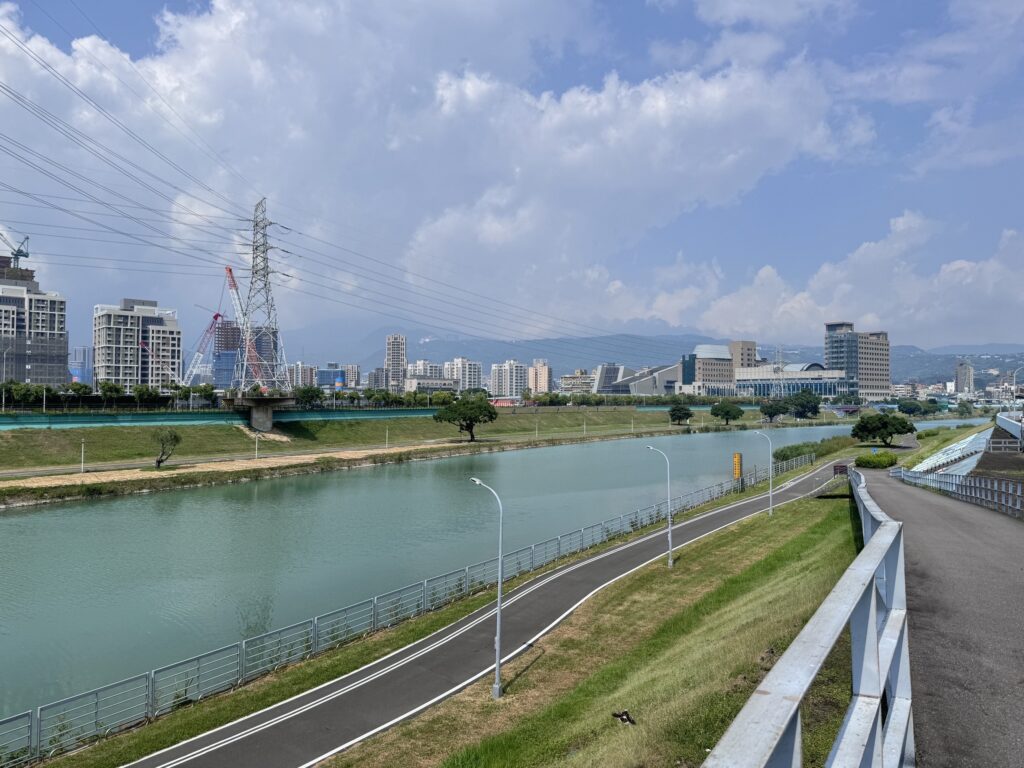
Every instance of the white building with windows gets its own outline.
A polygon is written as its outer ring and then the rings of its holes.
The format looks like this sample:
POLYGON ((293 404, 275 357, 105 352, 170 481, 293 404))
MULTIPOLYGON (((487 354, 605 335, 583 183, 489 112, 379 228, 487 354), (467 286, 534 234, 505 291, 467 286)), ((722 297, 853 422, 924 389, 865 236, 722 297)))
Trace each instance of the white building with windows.
POLYGON ((553 389, 553 382, 552 371, 546 359, 535 359, 528 370, 528 387, 532 393, 550 393, 553 389))
POLYGON ((443 364, 441 378, 455 380, 458 392, 470 389, 478 389, 483 387, 483 367, 481 363, 462 357, 456 357, 455 359, 443 364))
POLYGON ((182 379, 182 337, 175 309, 160 308, 155 300, 123 299, 119 305, 95 305, 93 315, 94 374, 96 383, 107 381, 122 385, 128 393, 137 385, 146 385, 165 390, 182 379))
POLYGON ((500 364, 492 364, 491 369, 491 375, 490 394, 494 397, 520 397, 523 391, 528 387, 528 373, 527 366, 515 360, 509 360, 500 364))
POLYGON ((385 363, 384 368, 385 372, 387 389, 393 393, 400 394, 404 392, 404 381, 407 367, 406 344, 406 337, 399 334, 393 334, 386 337, 385 363))
POLYGON ((0 349, 3 359, 2 379, 35 384, 62 386, 68 381, 68 342, 66 324, 66 299, 58 293, 41 291, 33 270, 12 267, 10 257, 0 255, 0 349))
POLYGON ((409 378, 435 378, 439 379, 443 377, 443 365, 426 360, 418 360, 414 363, 408 365, 406 375, 409 378))

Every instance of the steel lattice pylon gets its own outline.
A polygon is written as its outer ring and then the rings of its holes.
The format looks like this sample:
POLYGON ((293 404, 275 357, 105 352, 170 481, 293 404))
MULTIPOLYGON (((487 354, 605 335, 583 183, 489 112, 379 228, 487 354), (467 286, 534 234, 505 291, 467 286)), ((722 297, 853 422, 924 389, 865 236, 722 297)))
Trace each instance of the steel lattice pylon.
POLYGON ((290 390, 286 370, 287 365, 282 342, 279 333, 276 311, 270 280, 269 247, 267 233, 269 222, 266 215, 266 198, 255 205, 253 221, 252 266, 248 294, 242 319, 242 341, 236 364, 235 377, 241 393, 257 385, 262 389, 290 390))

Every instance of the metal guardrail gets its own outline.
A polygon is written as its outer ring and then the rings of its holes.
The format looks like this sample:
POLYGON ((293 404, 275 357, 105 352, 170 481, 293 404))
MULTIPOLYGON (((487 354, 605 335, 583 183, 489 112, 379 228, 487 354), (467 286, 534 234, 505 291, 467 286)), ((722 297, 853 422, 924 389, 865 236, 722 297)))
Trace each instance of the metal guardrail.
MULTIPOLYGON (((496 584, 498 575, 497 558, 491 558, 322 615, 105 686, 0 721, 0 768, 18 768, 40 759, 84 746, 104 736, 156 718, 208 696, 250 682, 261 675, 442 606, 464 596, 496 584)), ((666 502, 661 502, 504 554, 504 573, 506 580, 542 567, 564 556, 582 551, 613 538, 666 519, 666 502)), ((767 466, 734 479, 672 498, 673 514, 686 511, 768 479, 767 466)), ((816 456, 810 454, 774 464, 776 475, 812 464, 816 456)))
POLYGON ((851 480, 864 534, 864 548, 781 658, 776 662, 704 763, 704 768, 734 768, 793 767, 802 765, 801 703, 844 628, 849 625, 852 649, 852 699, 826 764, 833 767, 896 768, 915 765, 906 605, 902 524, 889 518, 869 496, 860 472, 851 471, 851 480))
POLYGON ((976 475, 933 474, 906 470, 901 467, 895 467, 890 472, 890 476, 898 478, 908 484, 932 489, 962 501, 991 509, 1018 519, 1024 519, 1024 482, 1002 478, 976 475))
POLYGON ((1024 426, 1022 426, 1022 418, 1024 415, 1019 411, 1015 412, 1006 412, 997 414, 996 419, 996 425, 1000 427, 1015 437, 1019 440, 1024 440, 1024 426))

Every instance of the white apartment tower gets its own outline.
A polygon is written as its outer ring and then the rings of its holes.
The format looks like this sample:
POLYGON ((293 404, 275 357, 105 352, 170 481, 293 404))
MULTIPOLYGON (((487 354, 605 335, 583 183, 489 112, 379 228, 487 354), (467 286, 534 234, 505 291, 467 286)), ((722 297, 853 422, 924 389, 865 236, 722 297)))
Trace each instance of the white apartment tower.
POLYGON ((546 359, 534 359, 533 363, 528 370, 528 388, 533 393, 547 393, 553 391, 552 371, 546 359))
POLYGON ((407 378, 426 378, 439 379, 443 377, 443 365, 426 360, 417 360, 416 362, 409 365, 407 369, 407 378))
POLYGON ((384 366, 387 383, 387 389, 393 393, 400 394, 404 392, 404 382, 407 367, 406 344, 406 337, 399 334, 393 334, 386 337, 385 362, 384 366))
POLYGON ((477 361, 472 361, 463 357, 457 357, 453 361, 443 363, 442 378, 454 380, 459 392, 469 389, 478 389, 482 387, 482 364, 477 361))
POLYGON ((171 384, 179 382, 182 374, 182 339, 175 309, 160 308, 155 300, 123 299, 119 305, 95 305, 93 316, 94 375, 96 383, 108 381, 122 385, 128 391, 139 385, 147 385, 167 390, 171 384))
POLYGON ((528 375, 527 366, 515 360, 509 360, 504 363, 491 365, 491 376, 490 393, 496 397, 520 397, 528 382, 528 375))
POLYGON ((0 350, 4 351, 1 379, 36 384, 62 386, 68 381, 68 343, 66 325, 66 299, 58 293, 41 291, 33 270, 11 266, 11 257, 0 255, 0 350))

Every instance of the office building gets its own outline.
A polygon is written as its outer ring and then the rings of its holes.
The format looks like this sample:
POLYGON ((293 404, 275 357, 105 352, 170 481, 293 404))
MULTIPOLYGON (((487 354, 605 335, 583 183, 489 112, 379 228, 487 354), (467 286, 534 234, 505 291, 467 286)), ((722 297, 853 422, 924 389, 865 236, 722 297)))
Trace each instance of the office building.
POLYGON ((522 393, 527 387, 527 366, 515 360, 509 360, 501 364, 492 364, 491 369, 490 394, 495 397, 506 397, 515 398, 520 397, 522 393))
POLYGON ((442 369, 442 378, 455 380, 459 392, 469 389, 479 389, 483 387, 483 368, 481 362, 473 361, 463 357, 456 357, 453 361, 444 363, 442 369))
POLYGON ((600 394, 616 394, 642 396, 675 394, 682 375, 682 362, 672 364, 647 367, 635 372, 625 369, 629 374, 609 385, 602 382, 602 366, 594 372, 599 376, 595 382, 595 391, 600 394))
POLYGON ((68 382, 68 344, 66 324, 66 299, 58 293, 41 291, 32 269, 12 267, 10 256, 1 256, 0 261, 0 356, 3 360, 0 379, 60 387, 68 382))
POLYGON ((595 385, 595 376, 584 369, 576 369, 573 374, 568 374, 564 375, 559 378, 559 391, 564 394, 588 394, 592 393, 595 385))
POLYGON ((367 389, 387 389, 387 373, 385 368, 375 368, 367 374, 367 389))
POLYGON ((130 392, 133 387, 143 384, 165 390, 180 381, 182 372, 182 340, 176 310, 159 307, 157 301, 125 298, 117 305, 95 305, 93 313, 94 374, 96 382, 109 381, 120 385, 130 392))
POLYGON ((755 341, 739 340, 741 341, 730 341, 728 347, 732 360, 734 369, 747 368, 752 368, 757 366, 757 346, 755 341))
POLYGON ((696 346, 694 352, 683 357, 681 364, 681 374, 676 387, 676 393, 706 396, 727 396, 735 393, 735 379, 734 356, 729 346, 700 344, 696 346))
POLYGON ((735 394, 744 397, 786 397, 807 389, 824 398, 829 398, 849 394, 849 384, 844 370, 828 370, 818 363, 792 363, 784 365, 780 369, 774 365, 766 365, 738 368, 735 372, 735 394))
POLYGON ((846 371, 849 393, 868 401, 886 400, 890 395, 891 387, 890 360, 890 346, 887 333, 883 331, 870 333, 856 332, 853 323, 843 321, 825 324, 825 369, 846 371))
POLYGON ((414 392, 430 394, 440 391, 457 392, 457 382, 453 379, 439 377, 417 376, 415 377, 407 377, 404 382, 405 392, 414 392))
POLYGON ((958 361, 955 373, 955 392, 959 394, 973 393, 975 391, 974 378, 974 369, 972 365, 965 361, 958 361))
POLYGON ((533 393, 547 393, 553 390, 552 372, 547 360, 541 359, 534 359, 532 364, 528 369, 528 389, 533 393))
POLYGON ((401 394, 404 390, 404 381, 407 367, 406 346, 406 337, 399 334, 393 334, 386 337, 385 361, 384 366, 386 378, 385 387, 394 394, 401 394))

